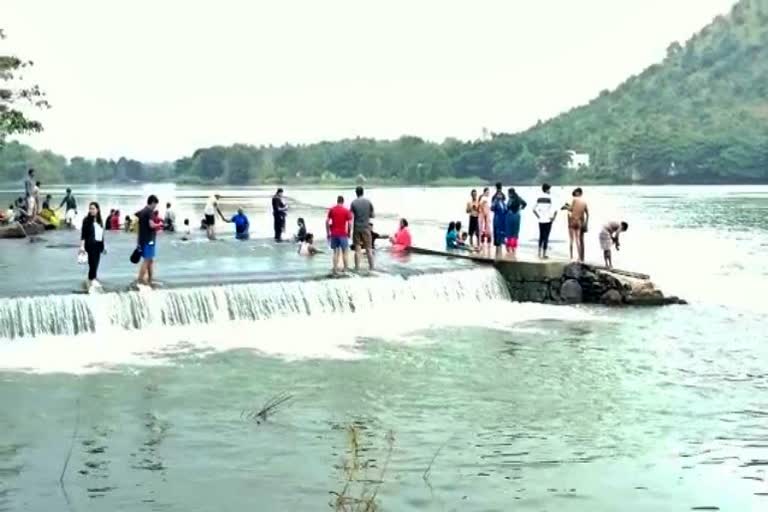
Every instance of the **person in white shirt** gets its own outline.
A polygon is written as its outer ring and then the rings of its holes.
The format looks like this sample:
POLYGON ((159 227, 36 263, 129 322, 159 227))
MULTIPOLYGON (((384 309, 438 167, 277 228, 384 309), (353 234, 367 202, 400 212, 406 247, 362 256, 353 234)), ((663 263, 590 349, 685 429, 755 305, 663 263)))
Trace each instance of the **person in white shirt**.
POLYGON ((553 203, 551 195, 551 186, 546 183, 542 185, 542 193, 537 199, 533 212, 538 219, 539 225, 538 258, 547 259, 547 255, 549 239, 553 223, 557 215, 557 209, 553 207, 553 203))
POLYGON ((164 231, 168 231, 171 232, 175 231, 176 225, 176 217, 175 213, 172 209, 171 203, 166 203, 166 209, 164 219, 164 231))
POLYGON ((314 238, 312 233, 308 233, 306 236, 304 241, 299 243, 298 254, 302 256, 313 256, 320 252, 314 246, 314 238))
POLYGON ((187 241, 190 239, 191 235, 191 231, 190 222, 188 218, 186 218, 183 222, 183 226, 181 230, 182 237, 182 241, 187 241))
POLYGON ((215 216, 218 210, 218 200, 222 197, 217 193, 209 197, 204 210, 206 229, 207 236, 209 240, 215 240, 215 232, 214 228, 215 222, 215 216))

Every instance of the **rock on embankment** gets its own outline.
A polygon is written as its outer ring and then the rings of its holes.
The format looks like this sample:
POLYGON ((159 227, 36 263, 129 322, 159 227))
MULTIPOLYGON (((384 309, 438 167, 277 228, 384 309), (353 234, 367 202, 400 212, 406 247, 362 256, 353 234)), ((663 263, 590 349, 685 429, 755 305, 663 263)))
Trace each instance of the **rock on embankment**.
POLYGON ((686 303, 675 296, 666 296, 656 288, 647 275, 577 263, 539 262, 513 262, 497 261, 494 266, 501 272, 508 284, 512 298, 519 301, 578 304, 578 303, 603 304, 610 306, 655 306, 686 303))
POLYGON ((658 290, 647 275, 619 270, 602 268, 578 263, 571 263, 565 267, 562 277, 561 294, 562 298, 567 301, 571 296, 572 290, 581 290, 581 299, 575 302, 594 303, 600 303, 613 306, 625 305, 648 306, 656 306, 674 304, 685 304, 685 301, 673 296, 665 296, 662 291, 658 290))

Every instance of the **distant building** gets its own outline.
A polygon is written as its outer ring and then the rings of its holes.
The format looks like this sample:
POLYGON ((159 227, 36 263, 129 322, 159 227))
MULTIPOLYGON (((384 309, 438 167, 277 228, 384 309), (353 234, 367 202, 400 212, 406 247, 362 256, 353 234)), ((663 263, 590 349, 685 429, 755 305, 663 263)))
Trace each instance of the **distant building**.
POLYGON ((567 169, 576 170, 590 166, 590 155, 586 153, 578 153, 573 150, 568 150, 567 153, 571 156, 570 161, 567 165, 567 169))

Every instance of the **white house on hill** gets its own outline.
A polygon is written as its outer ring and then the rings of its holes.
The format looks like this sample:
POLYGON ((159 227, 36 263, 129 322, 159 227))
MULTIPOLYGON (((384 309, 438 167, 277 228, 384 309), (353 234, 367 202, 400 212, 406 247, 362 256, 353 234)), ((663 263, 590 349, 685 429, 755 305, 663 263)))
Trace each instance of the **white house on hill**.
POLYGON ((573 170, 577 170, 585 167, 589 167, 590 163, 590 155, 586 153, 578 153, 572 149, 567 151, 571 158, 566 168, 573 170))

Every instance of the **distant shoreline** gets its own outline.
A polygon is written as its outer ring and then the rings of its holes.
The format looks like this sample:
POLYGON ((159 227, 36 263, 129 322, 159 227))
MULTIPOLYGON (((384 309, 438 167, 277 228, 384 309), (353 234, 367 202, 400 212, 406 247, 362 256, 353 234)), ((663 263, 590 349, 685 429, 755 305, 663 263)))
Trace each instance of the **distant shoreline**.
MULTIPOLYGON (((462 178, 460 179, 442 179, 426 183, 407 183, 394 180, 369 180, 362 183, 354 179, 328 181, 296 180, 279 183, 250 183, 239 185, 198 182, 194 180, 161 181, 155 182, 149 181, 135 182, 115 181, 59 183, 46 184, 44 188, 55 189, 102 186, 126 187, 152 185, 172 185, 184 187, 229 190, 241 188, 259 188, 270 189, 278 187, 301 189, 324 189, 353 188, 359 185, 374 188, 428 188, 477 187, 493 185, 493 180, 462 178)), ((572 178, 565 180, 553 180, 548 182, 555 186, 614 186, 629 187, 660 186, 763 186, 768 185, 768 181, 718 181, 702 182, 694 181, 648 182, 593 180, 586 179, 578 181, 572 178)), ((21 180, 17 182, 0 182, 0 193, 8 194, 22 191, 21 180)), ((533 182, 529 181, 512 182, 502 181, 504 187, 519 187, 538 186, 546 180, 533 182)))

